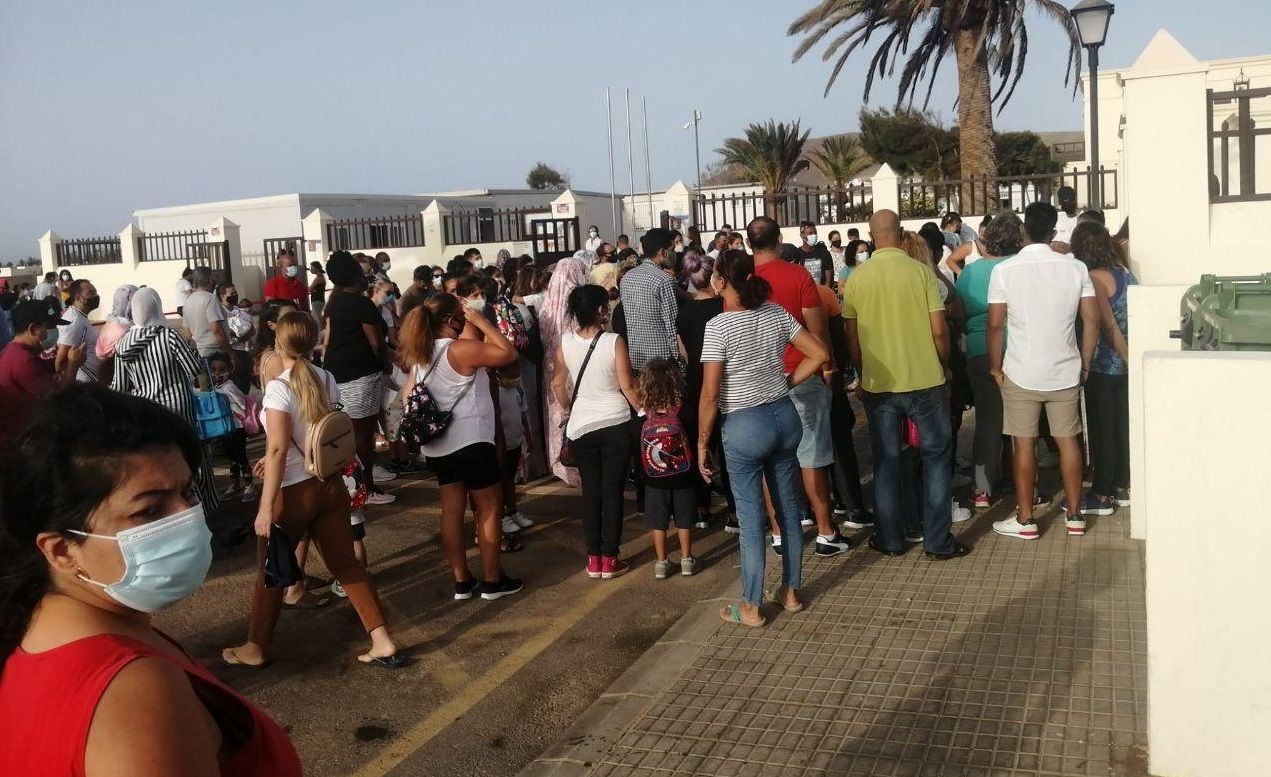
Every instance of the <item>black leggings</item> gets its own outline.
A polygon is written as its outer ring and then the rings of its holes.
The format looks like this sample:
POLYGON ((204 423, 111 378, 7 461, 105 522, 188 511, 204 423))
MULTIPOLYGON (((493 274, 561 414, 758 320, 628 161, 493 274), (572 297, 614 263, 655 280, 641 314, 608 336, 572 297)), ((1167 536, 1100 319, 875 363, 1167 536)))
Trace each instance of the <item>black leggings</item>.
POLYGON ((852 431, 856 420, 846 391, 842 371, 835 374, 832 384, 831 405, 831 428, 835 460, 830 469, 831 484, 839 503, 851 509, 864 510, 865 504, 857 455, 853 444, 852 431))
POLYGON ((1092 491, 1100 496, 1114 496, 1116 488, 1128 488, 1130 484, 1128 425, 1128 375, 1111 375, 1091 372, 1085 387, 1085 394, 1091 458, 1094 471, 1092 491))
POLYGON ((572 443, 578 464, 583 494, 583 506, 582 519, 588 555, 617 556, 622 537, 624 487, 631 458, 631 435, 628 422, 624 421, 583 435, 572 443))
POLYGON ((230 474, 233 479, 251 480, 251 467, 248 461, 247 450, 247 436, 244 429, 239 428, 222 438, 222 450, 224 454, 230 461, 230 474))

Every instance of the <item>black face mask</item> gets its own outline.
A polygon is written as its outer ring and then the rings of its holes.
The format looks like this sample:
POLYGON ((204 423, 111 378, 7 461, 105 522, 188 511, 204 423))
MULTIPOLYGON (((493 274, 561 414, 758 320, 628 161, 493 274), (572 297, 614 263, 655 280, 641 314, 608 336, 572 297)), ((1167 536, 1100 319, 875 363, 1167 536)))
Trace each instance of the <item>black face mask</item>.
POLYGON ((100 304, 100 296, 93 296, 85 299, 86 312, 90 312, 97 309, 100 304))
POLYGON ((239 295, 229 295, 226 299, 226 304, 232 307, 238 305, 239 301, 239 295))

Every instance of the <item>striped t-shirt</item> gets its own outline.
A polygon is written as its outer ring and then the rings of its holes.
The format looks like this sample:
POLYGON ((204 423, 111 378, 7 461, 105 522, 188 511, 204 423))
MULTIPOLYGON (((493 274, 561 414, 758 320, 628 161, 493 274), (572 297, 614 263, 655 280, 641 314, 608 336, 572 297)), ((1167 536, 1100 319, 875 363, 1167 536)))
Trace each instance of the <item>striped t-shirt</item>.
POLYGON ((786 346, 804 329, 785 309, 773 303, 766 303, 753 310, 727 311, 712 318, 706 325, 701 361, 724 363, 723 377, 718 402, 723 413, 764 405, 786 396, 788 388, 783 362, 786 346))

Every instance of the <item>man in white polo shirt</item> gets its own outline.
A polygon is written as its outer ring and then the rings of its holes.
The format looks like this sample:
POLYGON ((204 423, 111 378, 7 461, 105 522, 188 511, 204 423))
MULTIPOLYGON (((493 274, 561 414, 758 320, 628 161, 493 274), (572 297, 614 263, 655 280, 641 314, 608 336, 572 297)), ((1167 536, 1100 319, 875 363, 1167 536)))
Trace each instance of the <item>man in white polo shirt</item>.
POLYGON ((1059 449, 1066 508, 1066 527, 1070 536, 1083 536, 1087 524, 1080 513, 1082 481, 1080 390, 1087 376, 1099 333, 1095 293, 1086 266, 1069 254, 1060 254, 1051 249, 1058 213, 1052 205, 1038 202, 1026 207, 1024 228, 1029 242, 1015 257, 1003 261, 993 269, 988 288, 988 321, 986 329, 989 371, 1001 387, 1004 415, 1003 431, 1014 438, 1014 479, 1018 501, 1018 514, 993 524, 996 533, 1021 539, 1037 539, 1040 532, 1032 514, 1036 465, 1034 445, 1039 433, 1040 414, 1045 408, 1050 429, 1059 449), (1079 313, 1083 322, 1082 341, 1078 351, 1074 323, 1079 313))

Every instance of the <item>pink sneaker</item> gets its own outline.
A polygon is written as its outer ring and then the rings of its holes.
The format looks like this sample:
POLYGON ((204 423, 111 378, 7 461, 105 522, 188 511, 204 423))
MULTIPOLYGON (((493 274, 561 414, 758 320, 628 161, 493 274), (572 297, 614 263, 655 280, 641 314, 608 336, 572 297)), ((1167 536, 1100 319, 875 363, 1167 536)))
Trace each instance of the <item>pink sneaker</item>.
POLYGON ((602 557, 600 578, 605 579, 610 579, 618 577, 628 572, 630 568, 629 562, 620 560, 616 557, 602 557))
POLYGON ((990 495, 986 492, 981 491, 975 493, 973 497, 973 504, 975 509, 987 509, 991 506, 990 495))
POLYGON ((589 555, 586 570, 589 578, 594 579, 599 579, 602 575, 602 560, 601 556, 595 555, 589 555))

